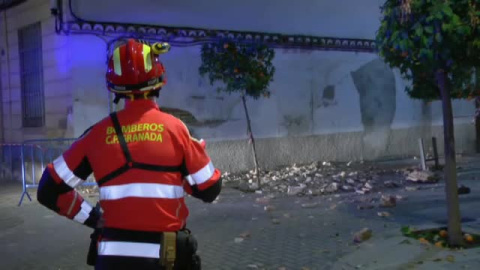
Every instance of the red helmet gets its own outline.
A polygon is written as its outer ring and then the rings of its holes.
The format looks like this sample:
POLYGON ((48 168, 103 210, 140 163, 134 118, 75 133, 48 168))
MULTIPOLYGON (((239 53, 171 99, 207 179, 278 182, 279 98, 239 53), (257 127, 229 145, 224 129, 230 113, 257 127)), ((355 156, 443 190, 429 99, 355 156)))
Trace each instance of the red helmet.
POLYGON ((156 43, 151 45, 146 42, 132 39, 118 41, 109 52, 108 61, 108 67, 106 75, 107 85, 108 90, 117 94, 132 95, 146 93, 161 88, 166 82, 165 73, 165 69, 163 65, 159 60, 158 55, 169 51, 170 47, 169 43, 156 43))

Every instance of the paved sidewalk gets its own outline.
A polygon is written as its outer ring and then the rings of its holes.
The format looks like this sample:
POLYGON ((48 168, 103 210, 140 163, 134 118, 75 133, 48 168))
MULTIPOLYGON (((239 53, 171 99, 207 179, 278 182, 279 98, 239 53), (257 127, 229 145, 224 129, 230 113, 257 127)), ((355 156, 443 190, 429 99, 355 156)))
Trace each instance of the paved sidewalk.
MULTIPOLYGON (((446 217, 443 183, 431 185, 424 185, 419 191, 408 191, 402 188, 383 190, 382 194, 400 195, 407 199, 398 202, 397 207, 386 209, 376 207, 372 209, 358 210, 358 200, 369 198, 378 200, 381 194, 360 195, 348 192, 337 196, 301 197, 278 197, 267 203, 255 202, 264 195, 257 194, 244 194, 236 190, 225 188, 217 204, 207 204, 188 198, 187 202, 191 211, 189 226, 199 239, 199 250, 205 270, 229 269, 311 269, 466 269, 480 269, 480 248, 457 252, 432 248, 428 249, 412 240, 413 244, 399 244, 407 238, 401 237, 400 228, 404 225, 423 226, 427 225, 442 226, 446 217), (373 229, 373 238, 359 245, 353 244, 353 234, 364 227, 373 229), (393 216, 384 219, 376 214, 380 211, 389 211, 393 216), (234 241, 246 232, 250 237, 239 243, 234 241), (453 254, 456 260, 452 263, 443 259, 449 254, 453 254), (275 206, 274 211, 264 211, 266 205, 275 206)), ((90 229, 59 216, 35 202, 24 201, 21 207, 17 206, 21 191, 20 184, 0 185, 0 248, 1 269, 92 269, 85 264, 89 240, 90 229)), ((466 218, 466 226, 476 230, 480 230, 480 182, 473 178, 480 176, 474 169, 480 164, 480 159, 476 159, 463 169, 466 174, 460 173, 460 182, 472 188, 471 194, 461 196, 462 216, 466 218)), ((29 193, 35 198, 35 189, 29 193)))

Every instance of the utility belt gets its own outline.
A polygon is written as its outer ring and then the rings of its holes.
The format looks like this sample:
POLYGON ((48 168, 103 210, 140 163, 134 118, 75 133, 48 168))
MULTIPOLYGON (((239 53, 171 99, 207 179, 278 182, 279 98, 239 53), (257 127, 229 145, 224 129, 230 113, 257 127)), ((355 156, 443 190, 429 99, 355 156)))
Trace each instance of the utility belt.
POLYGON ((159 258, 159 269, 172 270, 201 270, 201 262, 200 257, 196 254, 197 246, 197 241, 188 229, 183 229, 176 232, 147 232, 108 228, 102 229, 97 229, 90 235, 91 241, 87 261, 88 265, 94 266, 99 255, 99 246, 104 255, 129 256, 136 256, 152 258, 159 258), (121 254, 122 248, 126 252, 121 254), (108 252, 117 252, 117 254, 113 253, 108 252))

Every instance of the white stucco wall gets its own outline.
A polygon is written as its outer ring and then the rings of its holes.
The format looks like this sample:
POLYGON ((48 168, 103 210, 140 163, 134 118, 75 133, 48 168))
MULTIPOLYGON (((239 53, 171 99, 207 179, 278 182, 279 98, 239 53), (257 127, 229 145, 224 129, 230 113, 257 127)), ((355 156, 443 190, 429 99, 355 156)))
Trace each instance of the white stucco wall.
POLYGON ((1 13, 1 23, 0 50, 2 54, 0 55, 2 75, 1 81, 3 129, 5 142, 20 142, 24 140, 70 136, 74 135, 68 133, 68 123, 67 116, 72 107, 70 61, 69 37, 55 34, 55 22, 50 13, 50 0, 31 0, 1 13), (23 27, 37 22, 41 24, 44 93, 45 97, 45 126, 38 128, 22 128, 22 120, 21 82, 19 49, 18 40, 18 30, 23 27))
MULTIPOLYGON (((258 139, 261 165, 272 166, 296 162, 306 162, 323 159, 341 160, 417 154, 416 139, 437 136, 441 145, 442 110, 439 102, 428 104, 409 98, 403 90, 407 82, 401 79, 397 71, 383 68, 376 54, 345 52, 294 50, 277 49, 274 61, 276 73, 270 88, 272 95, 269 99, 247 100, 254 134, 258 139)), ((49 13, 49 0, 33 0, 9 11, 8 20, 9 49, 10 59, 9 68, 5 70, 6 56, 2 56, 2 87, 4 111, 9 113, 3 115, 6 138, 17 141, 34 137, 63 137, 71 130, 73 136, 79 136, 87 128, 110 113, 109 97, 105 86, 106 46, 107 37, 87 35, 56 35, 53 30, 53 20, 49 13), (44 39, 45 92, 48 109, 46 129, 25 131, 19 126, 20 114, 18 59, 18 48, 15 43, 17 28, 37 20, 41 20, 44 39), (10 75, 10 87, 5 89, 6 77, 10 75), (67 130, 58 124, 67 120, 67 130), (28 21, 17 19, 20 15, 28 17, 28 21), (69 107, 73 107, 73 115, 68 115, 69 107)), ((274 1, 246 1, 240 6, 216 0, 205 1, 200 5, 184 0, 151 1, 141 0, 134 2, 124 0, 110 1, 74 0, 73 7, 80 17, 90 20, 156 24, 176 26, 180 25, 221 29, 291 33, 324 36, 373 39, 379 21, 381 1, 371 0, 359 2, 355 0, 331 1, 307 1, 301 5, 284 0, 274 1)), ((195 117, 195 122, 189 124, 195 135, 217 144, 209 144, 214 160, 226 169, 239 170, 251 166, 249 148, 241 141, 247 139, 245 115, 239 95, 218 94, 205 78, 199 76, 200 47, 175 48, 161 58, 167 68, 168 83, 161 92, 159 106, 184 110, 195 117)), ((471 122, 474 110, 473 102, 455 101, 454 105, 458 152, 473 152, 475 132, 471 122)))
MULTIPOLYGON (((253 122, 253 130, 258 138, 283 137, 289 135, 306 135, 361 131, 363 130, 359 100, 359 94, 352 77, 351 72, 378 58, 375 54, 361 53, 290 50, 278 50, 274 62, 276 69, 274 81, 270 86, 273 95, 268 99, 248 100, 248 105, 253 122), (332 104, 323 104, 321 99, 324 89, 328 85, 334 86, 335 97, 332 104), (285 126, 289 119, 299 123, 285 126)), ((219 125, 206 125, 192 126, 196 133, 205 138, 218 140, 246 138, 244 110, 238 95, 218 94, 205 78, 199 77, 198 70, 201 61, 198 47, 174 48, 166 55, 161 57, 167 69, 168 83, 161 92, 159 105, 176 108, 191 112, 199 122, 218 120, 226 121, 219 125)), ((72 54, 72 73, 75 102, 75 134, 79 134, 92 123, 99 120, 108 113, 108 98, 105 86, 105 42, 96 36, 71 36, 72 50, 83 50, 89 53, 72 54)), ((442 115, 439 101, 426 106, 427 111, 431 111, 431 116, 422 115, 422 102, 410 99, 404 91, 406 83, 395 70, 395 110, 391 128, 396 129, 422 125, 425 121, 435 124, 441 124, 442 115), (424 120, 428 116, 432 120, 424 120)), ((472 102, 456 101, 454 105, 456 116, 456 124, 468 123, 473 115, 474 107, 472 102)))
POLYGON ((106 60, 105 51, 106 53, 106 46, 104 41, 96 36, 86 35, 74 35, 69 37, 71 42, 72 60, 73 64, 71 70, 72 78, 73 114, 74 132, 75 136, 79 136, 89 127, 109 114, 109 108, 108 93, 105 84, 106 60))
POLYGON ((142 0, 131 1, 127 0, 72 0, 73 11, 81 18, 86 20, 110 22, 123 22, 144 24, 215 29, 235 30, 307 35, 372 39, 379 24, 380 6, 385 0, 343 0, 329 1, 307 0, 298 1, 284 0, 245 0, 239 1, 205 0, 200 2, 189 0, 164 0, 160 1, 142 0))

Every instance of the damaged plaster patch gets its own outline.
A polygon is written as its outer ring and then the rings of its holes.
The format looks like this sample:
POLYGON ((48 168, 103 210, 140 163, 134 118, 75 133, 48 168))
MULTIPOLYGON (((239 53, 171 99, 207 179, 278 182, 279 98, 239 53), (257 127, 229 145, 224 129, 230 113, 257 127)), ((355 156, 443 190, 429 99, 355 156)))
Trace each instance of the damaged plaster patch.
POLYGON ((316 108, 333 106, 337 105, 337 101, 335 99, 335 86, 333 85, 327 85, 323 90, 322 97, 316 102, 317 104, 316 108))
POLYGON ((395 79, 393 71, 389 68, 387 64, 378 58, 364 65, 355 71, 351 72, 352 79, 360 97, 360 106, 362 123, 364 127, 364 150, 366 154, 375 157, 380 153, 384 152, 388 146, 392 123, 395 115, 396 107, 396 94, 395 79))
POLYGON ((302 115, 297 116, 285 115, 284 120, 281 124, 283 126, 287 129, 288 135, 299 135, 304 134, 310 130, 309 127, 309 122, 306 116, 302 115))
POLYGON ((208 119, 203 121, 199 121, 193 114, 188 111, 176 108, 162 107, 162 111, 166 113, 170 114, 181 120, 190 128, 191 127, 206 127, 213 128, 223 124, 223 123, 227 122, 227 120, 219 119, 208 119))

